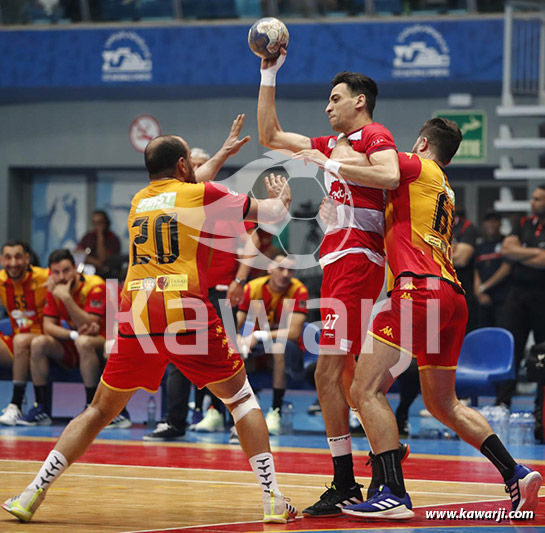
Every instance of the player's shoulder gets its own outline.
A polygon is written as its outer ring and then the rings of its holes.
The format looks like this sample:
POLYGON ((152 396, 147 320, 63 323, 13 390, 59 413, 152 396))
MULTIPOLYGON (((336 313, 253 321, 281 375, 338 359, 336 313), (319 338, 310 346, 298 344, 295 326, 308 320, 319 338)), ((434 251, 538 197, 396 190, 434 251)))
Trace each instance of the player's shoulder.
POLYGON ((267 284, 270 278, 270 275, 264 275, 266 276, 261 276, 253 279, 246 283, 251 289, 263 288, 262 287, 267 284))
POLYGON ((309 293, 307 288, 303 282, 297 278, 292 278, 292 282, 291 287, 293 293, 300 291, 301 292, 305 292, 309 293))
POLYGON ((104 279, 97 275, 92 275, 82 274, 85 285, 85 287, 91 290, 95 288, 100 286, 104 286, 105 288, 106 283, 104 279))
POLYGON ((7 273, 5 269, 2 269, 0 272, 0 284, 2 284, 3 285, 8 279, 7 273))
POLYGON ((32 275, 32 279, 45 282, 49 277, 49 268, 39 267, 35 266, 31 266, 32 275))

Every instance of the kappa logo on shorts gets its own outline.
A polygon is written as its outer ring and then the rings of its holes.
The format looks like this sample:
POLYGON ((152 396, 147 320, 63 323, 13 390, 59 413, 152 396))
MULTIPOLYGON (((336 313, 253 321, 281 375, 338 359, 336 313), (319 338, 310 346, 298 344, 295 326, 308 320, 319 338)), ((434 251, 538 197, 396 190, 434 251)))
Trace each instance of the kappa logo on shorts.
POLYGON ((222 341, 222 347, 226 347, 225 346, 228 342, 229 341, 225 338, 223 338, 222 341))
POLYGON ((417 287, 411 282, 406 282, 401 288, 401 290, 417 290, 417 287))
POLYGON ((216 335, 217 336, 221 335, 223 332, 223 327, 221 325, 217 325, 215 329, 216 335))
POLYGON ((387 336, 393 338, 393 331, 391 327, 390 326, 386 326, 379 331, 385 334, 387 336))
POLYGON ((228 348, 228 352, 227 359, 230 359, 234 354, 234 350, 230 348, 229 350, 228 348))
POLYGON ((413 299, 410 293, 404 291, 400 297, 402 299, 406 299, 413 300, 413 299))
POLYGON ((238 359, 234 361, 233 362, 232 370, 236 370, 240 364, 242 362, 238 359))

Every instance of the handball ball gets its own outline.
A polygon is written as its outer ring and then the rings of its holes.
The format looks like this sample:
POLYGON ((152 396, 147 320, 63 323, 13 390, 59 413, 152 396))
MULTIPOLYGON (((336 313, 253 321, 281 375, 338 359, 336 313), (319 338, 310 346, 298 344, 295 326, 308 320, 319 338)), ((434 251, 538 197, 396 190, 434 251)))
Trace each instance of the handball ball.
POLYGON ((277 56, 281 47, 287 48, 289 41, 289 34, 287 28, 283 22, 275 18, 269 17, 260 19, 253 24, 249 31, 248 38, 249 47, 258 57, 265 58, 271 58, 277 56))

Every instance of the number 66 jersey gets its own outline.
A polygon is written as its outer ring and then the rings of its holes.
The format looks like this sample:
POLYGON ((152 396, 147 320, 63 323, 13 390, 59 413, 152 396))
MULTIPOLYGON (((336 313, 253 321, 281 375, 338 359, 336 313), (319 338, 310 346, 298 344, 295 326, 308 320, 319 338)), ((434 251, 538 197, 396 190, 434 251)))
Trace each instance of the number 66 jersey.
POLYGON ((385 214, 385 245, 388 264, 388 293, 392 290, 396 279, 403 275, 411 275, 418 278, 429 277, 438 277, 454 285, 459 292, 463 292, 452 262, 452 232, 455 197, 442 168, 434 162, 412 153, 399 153, 400 181, 398 189, 387 191, 385 214))
MULTIPOLYGON (((211 183, 185 183, 173 178, 166 178, 153 181, 133 197, 128 222, 130 245, 129 266, 121 299, 119 333, 126 337, 145 335, 179 335, 185 332, 206 329, 217 317, 208 299, 207 269, 212 246, 215 222, 227 219, 241 224, 240 233, 244 232, 244 218, 249 210, 250 202, 247 195, 234 193, 222 185, 211 183)), ((221 237, 236 239, 238 232, 233 235, 221 237)))

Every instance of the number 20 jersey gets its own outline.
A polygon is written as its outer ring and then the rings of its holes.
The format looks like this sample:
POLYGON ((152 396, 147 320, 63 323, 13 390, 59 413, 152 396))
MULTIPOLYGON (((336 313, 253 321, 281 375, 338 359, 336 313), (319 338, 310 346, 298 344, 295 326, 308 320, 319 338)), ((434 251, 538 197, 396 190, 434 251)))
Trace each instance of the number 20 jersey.
POLYGON ((452 261, 452 231, 455 197, 447 178, 441 167, 434 162, 411 153, 399 153, 400 183, 398 188, 387 192, 385 214, 385 245, 388 264, 388 291, 392 291, 395 281, 402 275, 421 277, 439 277, 454 285, 458 290, 462 291, 452 261))
POLYGON ((241 233, 244 229, 244 220, 250 205, 247 195, 234 193, 221 185, 213 183, 185 183, 173 178, 153 181, 133 197, 128 222, 130 247, 128 271, 121 297, 121 313, 130 313, 120 316, 119 332, 121 336, 156 335, 178 335, 190 331, 206 329, 215 319, 216 315, 207 297, 208 289, 207 271, 215 223, 219 220, 230 220, 241 224, 241 233))

